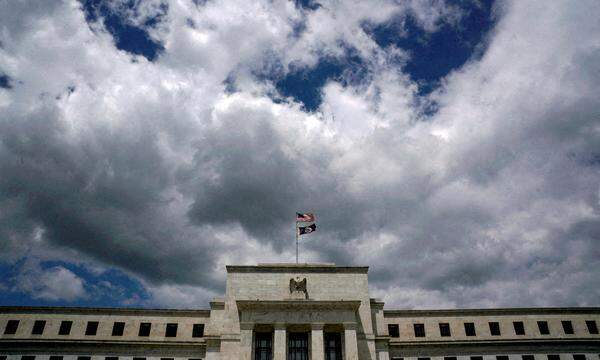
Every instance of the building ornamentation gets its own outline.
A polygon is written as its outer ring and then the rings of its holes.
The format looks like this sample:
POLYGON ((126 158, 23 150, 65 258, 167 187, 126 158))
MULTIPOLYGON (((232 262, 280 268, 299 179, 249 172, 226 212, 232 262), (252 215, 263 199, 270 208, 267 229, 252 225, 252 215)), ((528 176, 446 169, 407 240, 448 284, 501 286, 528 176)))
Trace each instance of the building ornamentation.
POLYGON ((307 284, 307 280, 308 279, 304 278, 300 281, 300 277, 296 277, 296 279, 292 278, 290 279, 289 284, 290 295, 295 298, 297 298, 293 296, 296 295, 296 297, 298 293, 306 299, 308 299, 307 284))

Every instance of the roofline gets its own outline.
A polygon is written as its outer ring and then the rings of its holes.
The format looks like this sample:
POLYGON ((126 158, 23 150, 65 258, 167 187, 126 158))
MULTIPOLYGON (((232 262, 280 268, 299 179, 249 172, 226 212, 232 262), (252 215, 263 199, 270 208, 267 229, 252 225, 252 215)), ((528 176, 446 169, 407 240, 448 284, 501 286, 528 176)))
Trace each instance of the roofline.
POLYGON ((204 309, 158 309, 136 308, 122 308, 100 307, 60 307, 38 306, 0 306, 0 314, 5 313, 34 313, 57 314, 112 314, 135 315, 153 315, 176 316, 203 316, 201 317, 210 316, 210 310, 204 309))
POLYGON ((450 316, 473 315, 511 315, 534 314, 567 314, 600 313, 600 307, 542 307, 538 308, 525 307, 521 308, 490 308, 468 309, 443 309, 421 310, 384 310, 384 316, 389 317, 395 316, 400 317, 431 316, 450 316))
POLYGON ((272 264, 246 265, 226 265, 226 269, 228 273, 279 273, 360 273, 367 274, 369 267, 367 266, 337 266, 333 264, 315 264, 303 263, 299 264, 291 263, 276 263, 272 264))

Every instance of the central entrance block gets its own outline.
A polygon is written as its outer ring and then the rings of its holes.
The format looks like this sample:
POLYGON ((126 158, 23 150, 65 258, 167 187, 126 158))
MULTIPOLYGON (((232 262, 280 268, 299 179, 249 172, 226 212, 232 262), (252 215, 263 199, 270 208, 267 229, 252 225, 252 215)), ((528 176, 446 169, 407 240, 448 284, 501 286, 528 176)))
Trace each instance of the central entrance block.
POLYGON ((227 266, 227 283, 225 299, 211 303, 211 318, 219 320, 208 328, 209 335, 214 334, 215 353, 219 353, 219 359, 268 360, 352 360, 363 359, 375 359, 375 348, 371 308, 368 287, 368 267, 339 267, 332 264, 263 264, 256 266, 227 266))

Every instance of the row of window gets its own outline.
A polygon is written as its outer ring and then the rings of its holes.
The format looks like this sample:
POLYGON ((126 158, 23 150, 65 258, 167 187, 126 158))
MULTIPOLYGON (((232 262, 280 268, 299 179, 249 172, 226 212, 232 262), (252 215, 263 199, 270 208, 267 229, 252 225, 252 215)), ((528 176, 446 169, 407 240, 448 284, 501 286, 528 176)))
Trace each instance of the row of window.
MULTIPOLYGON (((476 330, 474 322, 464 322, 464 331, 466 336, 476 336, 476 330)), ((450 323, 439 323, 439 331, 441 337, 451 337, 450 323)), ((547 321, 537 321, 538 330, 541 335, 550 335, 550 329, 547 321)), ((525 335, 525 329, 523 321, 513 321, 513 327, 515 335, 525 335)), ((420 323, 413 324, 415 338, 416 337, 424 337, 426 336, 424 324, 420 323)), ((598 328, 595 320, 586 320, 585 322, 589 334, 599 334, 598 328)), ((499 322, 488 322, 490 333, 493 336, 500 336, 501 334, 499 322)), ((388 330, 390 337, 400 337, 399 324, 388 324, 388 330)), ((572 322, 568 320, 561 321, 563 330, 565 334, 574 334, 574 330, 572 322)))
MULTIPOLYGON (((572 360, 588 360, 586 354, 572 354, 572 360)), ((556 354, 549 354, 545 356, 547 356, 547 360, 560 360, 560 355, 556 354)), ((535 360, 535 355, 521 355, 521 360, 535 360)), ((498 355, 494 357, 497 360, 509 360, 509 355, 498 355)), ((483 356, 469 356, 470 360, 483 360, 483 356)), ((447 360, 457 360, 457 356, 446 356, 442 359, 447 360)), ((431 360, 431 357, 418 357, 417 360, 431 360)), ((404 358, 400 357, 392 357, 392 360, 404 360, 404 358)), ((600 354, 598 354, 598 358, 600 358, 600 354)))
MULTIPOLYGON (((32 335, 43 335, 46 325, 46 320, 35 320, 31 332, 32 335)), ((11 335, 16 333, 20 323, 20 320, 8 320, 3 333, 11 335)), ((150 332, 153 324, 149 322, 141 322, 138 331, 138 336, 142 337, 146 337, 150 336, 150 332)), ((97 334, 99 323, 98 321, 88 321, 86 326, 85 335, 88 336, 93 336, 97 334)), ((60 325, 58 335, 70 335, 73 321, 63 320, 60 325)), ((177 337, 178 324, 176 323, 166 323, 165 337, 177 337)), ((125 322, 113 322, 112 336, 123 336, 125 327, 125 322)), ((193 324, 192 337, 204 337, 204 324, 193 324)))

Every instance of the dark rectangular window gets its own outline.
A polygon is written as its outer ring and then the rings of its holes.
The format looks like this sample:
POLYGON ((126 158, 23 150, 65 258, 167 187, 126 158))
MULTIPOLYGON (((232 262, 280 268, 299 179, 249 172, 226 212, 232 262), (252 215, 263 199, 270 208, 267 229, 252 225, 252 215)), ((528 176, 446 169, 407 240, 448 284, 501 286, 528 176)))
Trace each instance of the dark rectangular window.
POLYGON ((451 335, 451 333, 449 323, 439 323, 440 336, 443 337, 450 337, 451 335))
POLYGON ((60 325, 59 332, 58 334, 61 335, 69 335, 71 331, 72 323, 72 321, 62 321, 60 325))
POLYGON ((572 322, 567 320, 562 320, 561 323, 565 334, 574 334, 573 325, 572 327, 572 322))
POLYGON ((162 360, 174 360, 174 358, 159 358, 162 360))
POLYGON ((293 333, 288 333, 288 360, 309 360, 308 349, 308 333, 295 333, 291 332, 293 333))
POLYGON ((399 331, 399 325, 397 324, 388 324, 388 332, 390 337, 398 338, 400 336, 399 331))
POLYGON ((499 336, 501 335, 499 323, 497 322, 489 322, 489 324, 490 334, 493 336, 499 336))
POLYGON ((465 335, 468 336, 476 336, 475 326, 474 323, 468 322, 466 323, 464 323, 465 335))
POLYGON ((50 355, 49 360, 63 360, 63 356, 51 356, 50 355))
POLYGON ((114 322, 112 332, 112 336, 122 336, 124 332, 125 323, 123 322, 114 322))
POLYGON ((534 355, 522 355, 522 360, 534 360, 534 355))
POLYGON ((342 360, 342 352, 341 333, 324 333, 325 349, 325 360, 342 360))
POLYGON ((22 357, 21 355, 21 360, 35 360, 35 356, 31 355, 23 355, 22 357))
POLYGON ((138 331, 138 336, 143 337, 147 337, 150 335, 151 327, 151 323, 145 322, 141 323, 140 322, 139 333, 138 331))
POLYGON ((254 360, 272 360, 272 333, 268 332, 255 332, 255 351, 254 360))
POLYGON ((514 321, 513 324, 514 330, 516 335, 525 335, 524 323, 521 321, 514 321))
POLYGON ((592 334, 597 334, 599 333, 596 321, 592 320, 586 320, 586 325, 589 333, 592 334))
POLYGON ((556 354, 551 354, 547 355, 547 360, 560 360, 560 355, 556 354))
POLYGON ((414 333, 415 337, 425 337, 425 331, 424 324, 413 324, 414 329, 414 333))
POLYGON ((77 360, 91 360, 91 356, 79 356, 78 355, 77 360))
POLYGON ((192 337, 198 338, 199 337, 203 337, 204 335, 204 324, 194 324, 193 326, 192 337))
POLYGON ((117 360, 120 358, 117 356, 109 356, 105 357, 105 360, 117 360))
POLYGON ((470 356, 470 360, 483 360, 483 357, 481 356, 470 356))
POLYGON ((416 359, 421 360, 430 360, 430 357, 419 357, 416 359))
POLYGON ((133 360, 146 360, 146 358, 144 357, 133 357, 133 360))
POLYGON ((506 355, 497 355, 496 358, 496 360, 509 360, 509 357, 506 355))
POLYGON ((457 357, 453 356, 446 356, 445 355, 444 360, 457 360, 457 357))
POLYGON ((7 359, 7 355, 0 355, 0 360, 6 360, 7 359))
POLYGON ((96 335, 99 323, 98 321, 88 321, 86 328, 85 335, 92 336, 96 335))
POLYGON ((538 328, 540 332, 541 335, 549 335, 550 333, 548 323, 547 321, 537 321, 538 328))
POLYGON ((176 323, 167 323, 166 325, 166 329, 165 336, 168 337, 176 337, 177 335, 177 330, 178 324, 176 323))
POLYGON ((586 360, 586 355, 584 354, 573 354, 573 360, 586 360))
POLYGON ((32 330, 32 335, 42 335, 44 331, 46 323, 46 321, 44 320, 36 320, 34 323, 32 330))
POLYGON ((15 334, 18 328, 20 320, 9 320, 6 325, 4 332, 4 334, 15 334))

